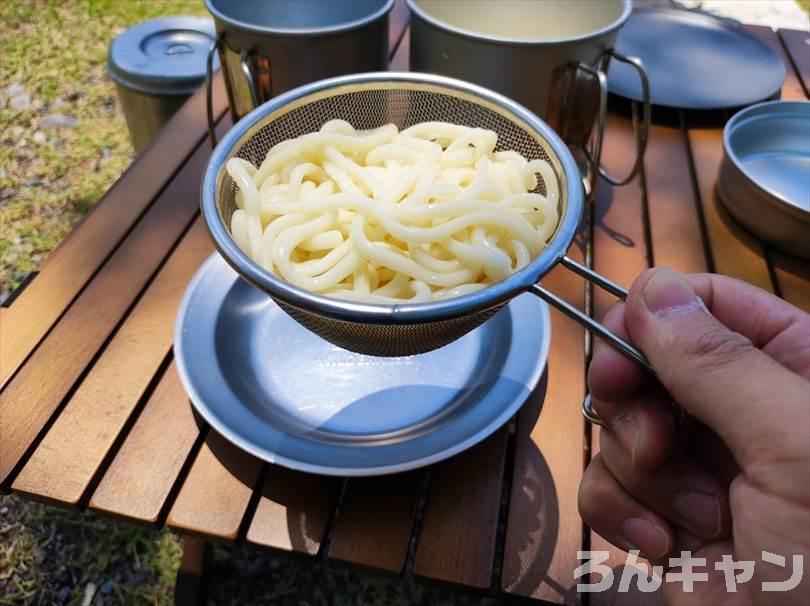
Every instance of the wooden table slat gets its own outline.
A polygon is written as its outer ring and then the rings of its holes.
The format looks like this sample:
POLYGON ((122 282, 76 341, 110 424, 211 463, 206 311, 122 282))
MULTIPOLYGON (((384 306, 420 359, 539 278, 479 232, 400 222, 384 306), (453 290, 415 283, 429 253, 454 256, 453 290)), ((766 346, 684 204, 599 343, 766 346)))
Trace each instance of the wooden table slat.
MULTIPOLYGON (((47 258, 40 268, 38 274, 8 309, 4 309, 0 326, 0 387, 16 371, 87 283, 167 183, 176 181, 175 173, 204 138, 206 129, 205 90, 200 90, 179 110, 157 137, 147 152, 139 157, 101 199, 86 218, 47 258)), ((221 116, 227 107, 222 77, 218 75, 214 82, 214 110, 216 116, 221 116)))
MULTIPOLYGON (((507 527, 507 541, 504 559, 503 586, 508 591, 556 603, 580 599, 572 595, 573 569, 577 566, 576 551, 581 548, 582 528, 578 515, 562 513, 577 511, 577 495, 584 459, 584 430, 579 412, 585 391, 584 331, 570 320, 552 312, 552 353, 549 363, 548 388, 538 422, 531 428, 533 411, 527 405, 519 418, 514 478, 507 527)), ((603 182, 598 185, 593 211, 594 229, 593 253, 595 269, 627 287, 646 266, 646 250, 640 182, 638 178, 625 186, 613 189, 603 182)), ((633 155, 633 138, 630 121, 611 114, 607 123, 603 160, 609 171, 619 174, 627 169, 626 163, 633 155)), ((569 300, 584 305, 584 282, 559 268, 543 282, 554 291, 566 292, 569 300)), ((598 318, 616 300, 598 289, 594 290, 598 318)))
POLYGON ((781 296, 787 301, 810 314, 810 262, 788 254, 772 250, 771 254, 773 261, 776 278, 778 282, 781 296))
POLYGON ((246 513, 263 465, 261 461, 236 447, 213 430, 209 430, 205 440, 200 449, 170 511, 167 522, 170 527, 178 531, 227 540, 235 540, 246 513))
POLYGON ((247 540, 252 543, 285 551, 313 555, 318 553, 325 538, 340 492, 342 482, 340 478, 321 476, 294 471, 272 464, 268 470, 257 507, 247 532, 247 540))
POLYGON ((798 73, 798 77, 803 87, 805 95, 810 97, 810 32, 806 31, 790 30, 780 30, 778 34, 787 50, 793 65, 788 65, 788 69, 794 66, 798 73))
POLYGON ((76 300, 23 367, 0 394, 0 414, 15 419, 15 431, 0 442, 0 482, 4 482, 37 437, 48 420, 77 380, 91 363, 96 354, 180 237, 198 211, 199 182, 210 152, 207 143, 202 143, 161 195, 88 286, 76 300))
POLYGON ((89 503, 90 508, 106 513, 148 523, 156 523, 191 451, 200 434, 191 405, 181 383, 173 362, 165 372, 92 496, 89 503))
POLYGON ((784 60, 786 71, 785 80, 782 87, 781 96, 782 100, 805 100, 806 94, 803 85, 786 55, 778 34, 771 27, 752 25, 743 25, 744 29, 760 40, 775 51, 784 60))
POLYGON ((702 220, 699 216, 690 177, 689 160, 684 133, 680 127, 652 125, 645 157, 645 180, 648 203, 653 262, 657 266, 664 266, 688 273, 705 272, 708 268, 704 247, 702 220))
MULTIPOLYGON (((791 30, 783 30, 778 33, 787 48, 790 59, 776 39, 776 34, 769 36, 775 49, 782 54, 787 70, 786 80, 782 90, 782 98, 787 99, 804 100, 810 91, 810 47, 805 42, 810 39, 810 33, 791 30)), ((771 248, 771 256, 774 272, 781 296, 791 303, 810 313, 810 265, 807 261, 771 248)))
MULTIPOLYGON (((593 266, 596 271, 626 287, 630 287, 635 278, 647 268, 647 243, 645 237, 644 223, 645 219, 642 198, 641 179, 637 176, 633 181, 622 187, 612 187, 603 180, 598 184, 593 217, 593 266)), ((627 170, 627 163, 634 155, 634 138, 630 119, 610 113, 606 124, 603 161, 607 169, 617 174, 627 170)), ((601 289, 593 288, 594 316, 600 319, 616 299, 601 289)), ((659 223, 659 229, 663 231, 666 227, 659 223)), ((657 168, 646 172, 654 172, 657 168)))
POLYGON ((176 312, 187 285, 200 265, 214 251, 204 222, 199 217, 176 250, 125 321, 14 481, 12 489, 73 505, 78 503, 137 404, 171 349, 176 312))
POLYGON ((382 570, 397 574, 402 571, 406 560, 423 473, 419 470, 399 474, 369 478, 353 478, 349 480, 337 514, 334 532, 328 554, 330 559, 354 565, 382 570))
MULTIPOLYGON (((663 593, 660 589, 653 593, 643 593, 639 591, 636 583, 631 583, 630 589, 625 592, 618 592, 620 579, 623 573, 627 555, 624 551, 612 545, 595 532, 591 532, 590 550, 594 552, 606 552, 610 555, 604 563, 612 569, 614 576, 614 582, 607 591, 590 593, 590 606, 664 606, 663 593)), ((592 426, 592 457, 599 453, 599 427, 592 426)), ((583 580, 583 582, 599 582, 599 575, 595 573, 589 581, 583 580)), ((641 561, 650 564, 645 559, 641 561)))
POLYGON ((723 156, 722 130, 689 128, 688 133, 690 148, 713 261, 715 272, 735 277, 766 290, 773 290, 762 244, 741 227, 730 217, 717 196, 715 186, 720 164, 723 156))
MULTIPOLYGON (((648 268, 648 257, 643 240, 644 222, 642 199, 645 193, 648 201, 652 255, 657 265, 667 265, 685 272, 706 269, 699 224, 690 182, 684 134, 678 129, 655 125, 651 129, 645 161, 645 177, 646 191, 642 191, 640 178, 625 186, 612 188, 601 182, 596 204, 597 216, 603 216, 604 225, 595 224, 593 248, 594 267, 629 286, 633 277, 648 268), (623 226, 624 242, 604 227, 623 226), (631 240, 640 244, 633 246, 625 245, 631 240)), ((612 158, 628 157, 633 148, 633 130, 630 120, 611 114, 608 120, 605 155, 607 163, 613 162, 612 158)), ((592 551, 608 551, 610 567, 620 566, 626 555, 624 551, 608 543, 591 530, 590 541, 592 551)), ((590 594, 591 606, 631 606, 633 602, 627 600, 635 593, 619 594, 610 591, 590 594)), ((615 302, 615 298, 594 288, 594 315, 600 319, 615 302)), ((598 453, 598 432, 591 428, 591 457, 598 453)), ((660 596, 648 596, 650 603, 660 600, 660 596)))
MULTIPOLYGON (((577 564, 576 554, 582 545, 582 522, 576 513, 578 485, 582 475, 585 452, 583 420, 580 411, 584 394, 584 329, 556 310, 551 310, 551 347, 548 365, 545 398, 531 397, 518 416, 513 476, 508 513, 501 585, 507 592, 555 603, 580 602, 576 595, 572 595, 573 571, 577 564)), ((585 285, 582 279, 559 266, 542 280, 547 288, 580 308, 584 308, 585 285)), ((575 245, 568 253, 573 257, 582 259, 575 245)))
POLYGON ((418 576, 480 588, 488 588, 491 584, 508 433, 505 427, 486 440, 467 451, 433 467, 425 514, 415 553, 414 572, 418 576))

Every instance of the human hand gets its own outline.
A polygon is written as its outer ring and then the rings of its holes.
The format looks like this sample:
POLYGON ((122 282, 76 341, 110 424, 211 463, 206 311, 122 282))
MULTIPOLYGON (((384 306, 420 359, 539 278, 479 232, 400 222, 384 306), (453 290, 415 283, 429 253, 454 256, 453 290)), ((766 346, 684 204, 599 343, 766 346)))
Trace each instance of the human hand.
POLYGON ((655 368, 658 380, 605 344, 597 343, 588 376, 594 408, 608 428, 600 432, 600 452, 586 469, 580 489, 579 506, 582 517, 595 531, 622 549, 635 549, 666 568, 667 556, 684 550, 707 560, 708 581, 695 584, 693 593, 685 593, 679 583, 664 583, 663 591, 668 604, 810 604, 810 579, 807 574, 791 593, 763 593, 762 581, 785 581, 791 574, 793 554, 803 554, 805 570, 810 562, 810 316, 772 295, 740 281, 718 275, 696 274, 686 276, 667 269, 652 269, 635 280, 626 302, 614 306, 605 316, 604 325, 641 348, 655 368), (754 578, 727 594, 723 573, 713 568, 723 555, 756 562, 754 578), (691 415, 685 426, 679 427, 671 403, 674 399, 691 415), (786 557, 786 568, 762 562, 763 550, 786 557))

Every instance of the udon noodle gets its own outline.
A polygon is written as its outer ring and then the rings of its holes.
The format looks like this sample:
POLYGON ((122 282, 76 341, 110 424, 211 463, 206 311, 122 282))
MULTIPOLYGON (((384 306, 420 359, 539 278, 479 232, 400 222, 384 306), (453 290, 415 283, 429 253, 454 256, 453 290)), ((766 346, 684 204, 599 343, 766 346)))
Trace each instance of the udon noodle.
POLYGON ((231 218, 231 234, 240 248, 265 269, 299 287, 325 295, 358 301, 384 303, 433 301, 470 293, 504 279, 525 266, 543 250, 558 222, 558 192, 556 177, 547 161, 527 159, 515 151, 495 151, 498 137, 494 131, 439 122, 419 123, 400 132, 392 123, 370 131, 359 131, 343 120, 326 122, 320 130, 273 146, 258 169, 245 159, 231 158, 225 168, 237 186, 236 209, 231 218), (545 195, 536 192, 540 175, 545 195))

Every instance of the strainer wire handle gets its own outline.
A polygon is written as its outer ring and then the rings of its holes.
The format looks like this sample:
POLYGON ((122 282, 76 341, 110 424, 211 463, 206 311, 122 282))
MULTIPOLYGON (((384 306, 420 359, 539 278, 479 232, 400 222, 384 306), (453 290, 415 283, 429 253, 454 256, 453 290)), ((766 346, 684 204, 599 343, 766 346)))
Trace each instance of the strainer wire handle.
MULTIPOLYGON (((603 325, 560 297, 538 283, 530 287, 530 291, 572 319, 638 364, 655 376, 655 371, 651 364, 644 354, 631 344, 611 331, 603 325)), ((585 266, 566 256, 560 261, 563 266, 623 300, 627 298, 627 291, 617 284, 585 266)))
POLYGON ((596 284, 618 298, 626 300, 628 293, 626 289, 615 282, 604 276, 568 257, 564 256, 560 262, 563 266, 584 278, 596 284))
POLYGON ((585 419, 593 425, 597 425, 601 427, 605 427, 605 424, 594 409, 593 407, 591 394, 587 394, 583 402, 582 409, 582 414, 585 419))
MULTIPOLYGON (((537 282, 528 290, 583 326, 592 333, 603 340, 615 349, 637 363, 654 376, 656 376, 655 370, 645 355, 631 344, 611 331, 603 325, 537 282)), ((566 268, 624 301, 628 295, 627 290, 614 282, 589 268, 564 255, 560 263, 566 268)), ((590 393, 583 402, 582 413, 586 420, 593 424, 605 426, 593 408, 590 393)), ((679 406, 673 403, 673 408, 680 424, 687 417, 687 413, 679 406)))
POLYGON ((222 40, 221 35, 218 35, 208 52, 206 64, 206 79, 205 83, 206 89, 206 109, 208 133, 213 149, 217 144, 217 138, 215 130, 215 121, 213 113, 213 64, 215 55, 218 51, 222 40))
POLYGON ((628 357, 636 362, 651 373, 655 374, 653 367, 644 355, 632 345, 574 306, 539 284, 536 284, 530 287, 530 291, 563 313, 579 323, 588 330, 628 357))

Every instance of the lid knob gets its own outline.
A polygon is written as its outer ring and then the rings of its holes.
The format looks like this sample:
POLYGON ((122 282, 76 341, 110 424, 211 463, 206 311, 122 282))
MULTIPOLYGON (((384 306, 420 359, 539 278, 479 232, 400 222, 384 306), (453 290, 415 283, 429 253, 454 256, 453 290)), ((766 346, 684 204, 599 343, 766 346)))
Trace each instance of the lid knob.
POLYGON ((164 53, 167 55, 188 54, 193 52, 193 49, 188 44, 182 43, 175 43, 170 45, 165 49, 164 53))

